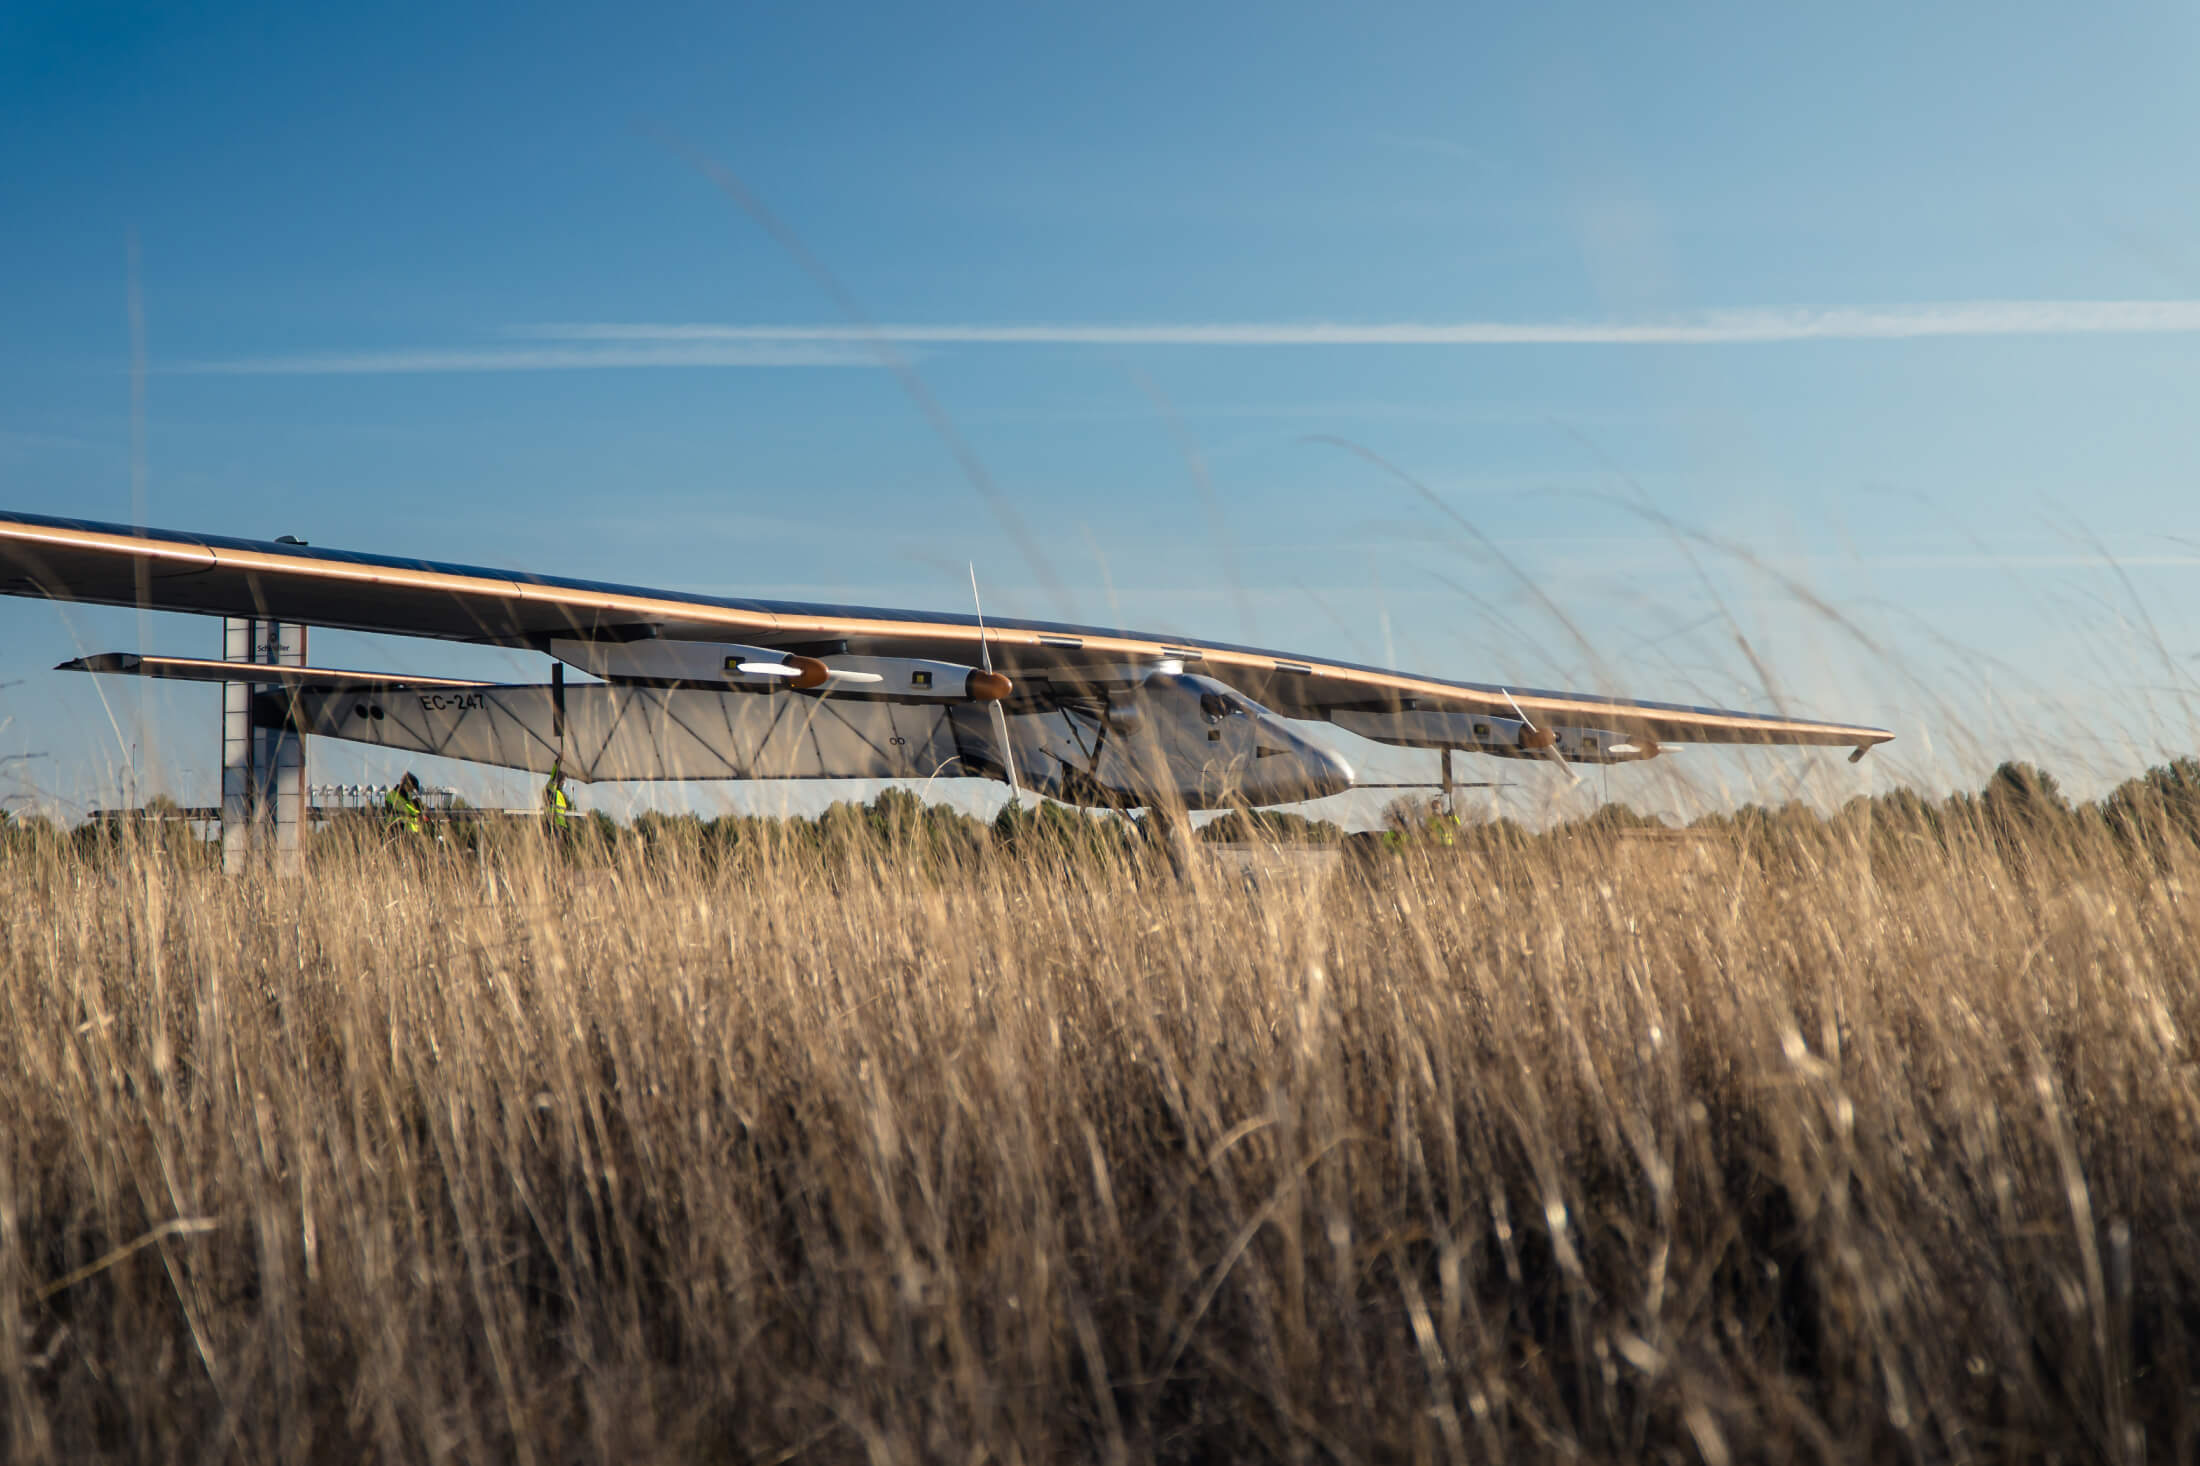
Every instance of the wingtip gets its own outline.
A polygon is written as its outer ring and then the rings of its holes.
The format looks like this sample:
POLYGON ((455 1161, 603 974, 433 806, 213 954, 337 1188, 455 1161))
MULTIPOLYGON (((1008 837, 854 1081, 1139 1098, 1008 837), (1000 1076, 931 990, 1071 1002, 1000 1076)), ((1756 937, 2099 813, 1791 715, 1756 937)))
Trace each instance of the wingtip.
POLYGON ((1870 735, 1860 738, 1847 760, 1852 764, 1860 763, 1873 749, 1883 743, 1892 742, 1895 736, 1892 732, 1884 730, 1870 730, 1870 735))
POLYGON ((58 664, 54 670, 96 673, 125 673, 137 670, 142 659, 133 653, 103 653, 72 659, 58 664))

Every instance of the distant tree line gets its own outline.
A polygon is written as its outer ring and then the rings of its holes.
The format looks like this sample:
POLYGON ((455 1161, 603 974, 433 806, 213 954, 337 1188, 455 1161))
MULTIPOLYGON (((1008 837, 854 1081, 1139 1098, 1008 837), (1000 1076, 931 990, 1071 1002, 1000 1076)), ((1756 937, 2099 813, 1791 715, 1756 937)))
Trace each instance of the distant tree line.
MULTIPOLYGON (((2097 802, 2072 802, 2052 775, 2029 762, 2005 762, 1978 789, 1933 800, 1907 788, 1856 798, 1829 814, 1798 801, 1775 807, 1750 803, 1676 827, 1615 802, 1538 832, 1507 818, 1474 821, 1447 814, 1432 800, 1399 800, 1386 811, 1383 829, 1349 834, 1332 822, 1276 810, 1230 810, 1188 834, 1204 843, 1339 846, 1368 853, 1442 847, 1486 851, 1556 840, 1624 838, 1631 832, 1667 832, 1780 846, 1839 838, 1864 841, 1876 857, 1914 853, 1919 843, 1979 842, 2013 859, 2055 843, 2105 841, 2128 854, 2157 860, 2200 846, 2200 759, 2183 756, 2126 781, 2097 802)), ((709 862, 759 849, 829 855, 890 848, 902 857, 958 866, 1004 851, 1125 859, 1160 848, 1169 838, 1156 820, 1116 818, 1051 803, 1006 805, 989 821, 890 787, 866 803, 840 801, 815 816, 640 814, 624 828, 599 811, 578 819, 562 843, 578 853, 626 847, 709 862)), ((181 859, 209 859, 216 843, 199 837, 166 796, 155 796, 138 819, 90 821, 68 830, 41 815, 0 811, 0 848, 102 852, 130 844, 181 859)), ((472 849, 486 838, 480 826, 455 821, 425 840, 394 835, 369 812, 330 821, 312 834, 313 847, 420 844, 442 849, 472 849)), ((514 833, 535 839, 532 826, 514 833)))
POLYGON ((1453 846, 1485 850, 1553 840, 1624 838, 1635 831, 1727 840, 1798 853, 1833 839, 1864 843, 1877 864, 1916 853, 1921 844, 1949 850, 1959 843, 1985 846, 2020 866, 2032 854, 2058 846, 2096 845, 2160 863, 2175 852, 2200 848, 2200 759, 2183 756, 2126 781, 2096 802, 2075 802, 2066 795, 2053 775, 2026 761, 2003 762, 1977 792, 1956 792, 1936 801, 1905 787, 1874 796, 1857 796, 1830 814, 1798 800, 1776 807, 1751 803, 1675 826, 1615 802, 1582 816, 1536 832, 1507 818, 1462 822, 1424 801, 1399 801, 1387 812, 1385 832, 1344 838, 1389 847, 1453 846))

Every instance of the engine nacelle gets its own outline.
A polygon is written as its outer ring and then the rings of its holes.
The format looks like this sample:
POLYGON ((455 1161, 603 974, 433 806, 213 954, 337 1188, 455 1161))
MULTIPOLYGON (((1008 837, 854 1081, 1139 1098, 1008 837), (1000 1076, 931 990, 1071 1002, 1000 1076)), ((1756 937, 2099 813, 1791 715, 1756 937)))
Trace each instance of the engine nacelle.
POLYGON ((743 672, 742 666, 779 668, 789 663, 785 653, 751 645, 673 640, 610 642, 552 639, 548 651, 560 661, 603 680, 667 685, 777 687, 794 680, 783 672, 743 672))
POLYGON ((880 657, 840 654, 823 659, 835 695, 852 695, 906 702, 997 702, 1005 699, 1014 691, 1014 683, 1005 675, 962 664, 924 659, 880 657))
MULTIPOLYGON (((1560 725, 1547 730, 1557 736, 1552 750, 1571 762, 1610 764, 1641 761, 1657 757, 1663 750, 1656 740, 1647 736, 1603 729, 1573 727, 1560 725)), ((1514 756, 1534 756, 1524 752, 1514 756)))
POLYGON ((821 659, 753 645, 661 639, 626 642, 600 642, 554 638, 549 649, 560 661, 605 680, 663 686, 777 688, 907 702, 1001 701, 1014 690, 1006 676, 961 664, 921 659, 838 655, 821 659))
POLYGON ((1352 733, 1395 746, 1462 750, 1503 757, 1530 758, 1558 756, 1572 762, 1615 763, 1638 761, 1656 757, 1662 750, 1653 738, 1610 730, 1559 725, 1529 725, 1520 718, 1428 709, 1388 711, 1338 709, 1329 714, 1330 721, 1352 733))

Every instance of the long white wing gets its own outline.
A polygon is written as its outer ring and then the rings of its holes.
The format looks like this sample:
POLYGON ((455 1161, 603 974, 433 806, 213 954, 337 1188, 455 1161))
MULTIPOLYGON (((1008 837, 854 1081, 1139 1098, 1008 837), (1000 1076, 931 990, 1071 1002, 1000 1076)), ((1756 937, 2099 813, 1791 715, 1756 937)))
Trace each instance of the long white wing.
MULTIPOLYGON (((325 626, 476 642, 544 646, 553 638, 645 636, 744 643, 806 652, 926 658, 977 665, 981 631, 968 615, 708 597, 416 560, 0 513, 0 593, 120 605, 138 604, 139 567, 147 571, 146 604, 160 610, 260 616, 325 626)), ((1667 742, 1810 744, 1867 748, 1894 736, 1884 729, 1789 716, 1461 682, 1195 639, 1031 621, 990 620, 984 634, 998 667, 1022 684, 1021 700, 1072 697, 1105 669, 1172 661, 1226 683, 1286 715, 1332 719, 1339 712, 1395 714, 1431 710, 1600 728, 1667 742)))

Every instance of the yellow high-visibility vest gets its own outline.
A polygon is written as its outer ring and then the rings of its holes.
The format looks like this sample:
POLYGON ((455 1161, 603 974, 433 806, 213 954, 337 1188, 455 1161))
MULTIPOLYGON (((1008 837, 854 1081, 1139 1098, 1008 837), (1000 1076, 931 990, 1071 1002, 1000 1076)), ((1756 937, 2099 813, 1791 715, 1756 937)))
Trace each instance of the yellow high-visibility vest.
POLYGON ((384 798, 387 806, 386 826, 393 830, 402 829, 411 833, 424 833, 421 807, 398 789, 392 788, 384 798))

